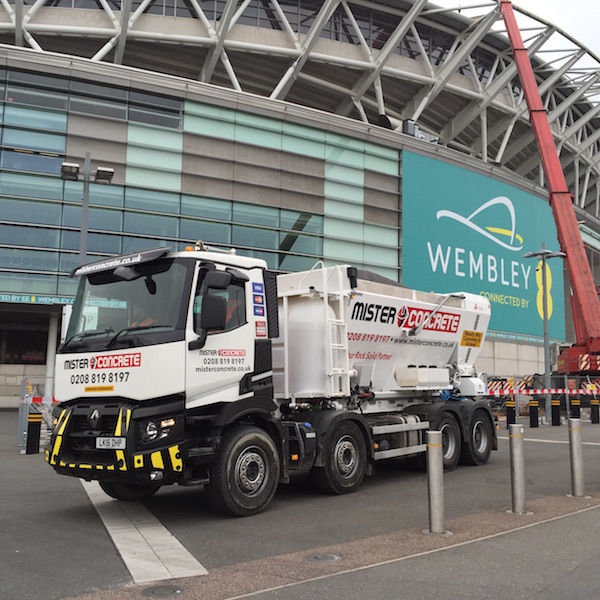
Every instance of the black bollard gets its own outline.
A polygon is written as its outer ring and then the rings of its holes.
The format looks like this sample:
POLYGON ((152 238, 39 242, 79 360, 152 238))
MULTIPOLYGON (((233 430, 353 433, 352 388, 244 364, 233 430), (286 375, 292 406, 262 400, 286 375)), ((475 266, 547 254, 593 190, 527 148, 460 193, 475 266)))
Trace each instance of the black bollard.
POLYGON ((26 436, 26 454, 32 454, 39 453, 40 439, 42 419, 42 413, 30 412, 28 415, 27 431, 26 436))
POLYGON ((534 428, 539 426, 539 404, 538 400, 534 399, 530 399, 529 405, 530 427, 534 428))
POLYGON ((552 426, 558 426, 561 424, 560 417, 560 399, 551 399, 551 410, 552 426))
POLYGON ((572 400, 571 398, 571 418, 578 419, 580 419, 581 411, 580 412, 581 406, 581 401, 582 400, 573 398, 572 400))
POLYGON ((600 400, 594 398, 590 400, 591 416, 591 421, 594 425, 600 423, 600 400))
POLYGON ((507 427, 508 429, 511 424, 516 424, 516 403, 513 395, 511 399, 506 402, 507 427))

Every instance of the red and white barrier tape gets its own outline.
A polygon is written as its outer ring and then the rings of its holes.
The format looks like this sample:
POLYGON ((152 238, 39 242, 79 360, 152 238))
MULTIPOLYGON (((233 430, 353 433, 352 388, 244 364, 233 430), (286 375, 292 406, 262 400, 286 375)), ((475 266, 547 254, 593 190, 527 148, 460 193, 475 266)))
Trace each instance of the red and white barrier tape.
POLYGON ((489 390, 489 395, 495 396, 514 395, 544 395, 548 394, 555 395, 561 394, 566 395, 591 395, 595 396, 599 394, 599 390, 579 389, 557 389, 553 388, 549 389, 520 389, 508 388, 510 389, 494 390, 489 390))

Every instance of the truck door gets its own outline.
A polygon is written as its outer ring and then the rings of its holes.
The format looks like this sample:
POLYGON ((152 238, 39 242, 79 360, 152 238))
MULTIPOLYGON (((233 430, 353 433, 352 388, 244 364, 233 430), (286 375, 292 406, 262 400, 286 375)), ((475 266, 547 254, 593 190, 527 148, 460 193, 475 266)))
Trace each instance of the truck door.
POLYGON ((232 402, 240 399, 240 383, 244 376, 252 371, 254 363, 254 336, 251 317, 248 313, 251 303, 246 302, 250 284, 247 276, 237 270, 221 271, 210 271, 200 268, 190 309, 187 330, 186 408, 193 408, 219 402, 232 402))

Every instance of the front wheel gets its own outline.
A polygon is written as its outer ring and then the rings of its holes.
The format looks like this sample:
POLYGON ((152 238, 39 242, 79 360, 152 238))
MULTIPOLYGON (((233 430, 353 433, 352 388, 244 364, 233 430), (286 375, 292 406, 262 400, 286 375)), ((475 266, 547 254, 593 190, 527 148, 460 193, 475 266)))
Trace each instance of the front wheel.
POLYGON ((210 471, 210 482, 207 488, 208 499, 212 507, 221 513, 238 516, 247 516, 259 513, 267 507, 274 495, 279 481, 279 457, 277 449, 271 437, 263 430, 257 427, 248 425, 235 427, 224 434, 219 454, 210 471))
POLYGON ((452 471, 457 467, 461 454, 461 437, 458 424, 454 416, 446 412, 441 415, 436 429, 442 433, 442 443, 443 463, 444 471, 452 471))
POLYGON ((344 421, 336 426, 323 448, 324 460, 324 467, 311 469, 311 479, 316 488, 327 493, 340 494, 350 493, 359 487, 365 475, 367 466, 367 454, 365 440, 358 426, 350 421, 344 421))
POLYGON ((123 501, 141 501, 149 498, 155 494, 161 486, 159 485, 139 485, 114 482, 108 482, 100 481, 99 483, 102 490, 111 497, 123 501))
POLYGON ((469 439, 465 441, 462 450, 462 460, 465 464, 474 465, 481 465, 487 462, 491 453, 493 442, 493 433, 492 424, 486 414, 482 410, 477 410, 472 416, 469 427, 469 439))

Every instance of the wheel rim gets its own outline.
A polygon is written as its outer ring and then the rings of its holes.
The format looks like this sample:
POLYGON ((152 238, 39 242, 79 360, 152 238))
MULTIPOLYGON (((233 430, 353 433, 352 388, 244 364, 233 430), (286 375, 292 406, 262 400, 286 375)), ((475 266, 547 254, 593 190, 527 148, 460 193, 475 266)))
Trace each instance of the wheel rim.
POLYGON ((443 424, 440 430, 442 434, 442 441, 443 457, 446 459, 450 459, 455 455, 456 449, 456 440, 451 426, 447 424, 443 424))
POLYGON ((244 495, 249 496, 257 495, 261 491, 268 479, 269 470, 265 455, 260 448, 254 446, 246 449, 237 459, 235 467, 235 477, 236 483, 239 489, 244 495))
POLYGON ((486 433, 485 425, 481 421, 477 421, 474 425, 472 431, 472 440, 474 449, 479 453, 482 454, 487 450, 488 440, 486 433))
POLYGON ((348 436, 345 436, 339 439, 335 447, 335 463, 337 471, 344 477, 347 478, 352 476, 356 470, 358 465, 358 455, 356 447, 352 438, 348 436))

